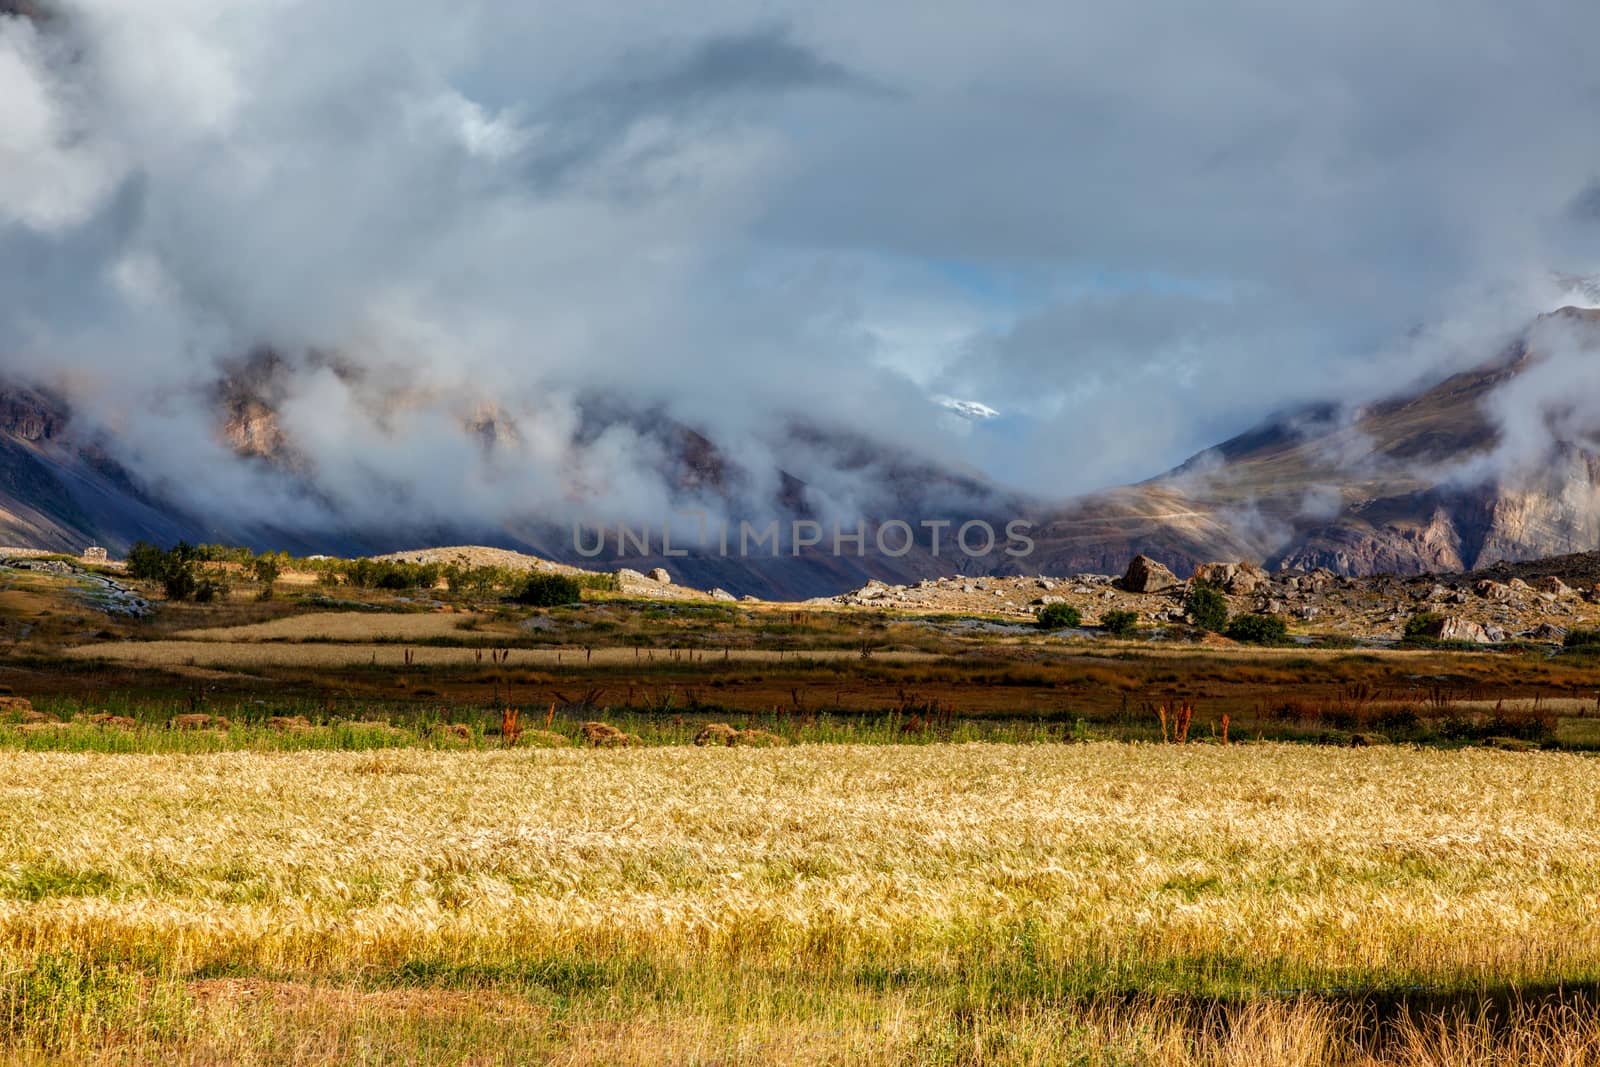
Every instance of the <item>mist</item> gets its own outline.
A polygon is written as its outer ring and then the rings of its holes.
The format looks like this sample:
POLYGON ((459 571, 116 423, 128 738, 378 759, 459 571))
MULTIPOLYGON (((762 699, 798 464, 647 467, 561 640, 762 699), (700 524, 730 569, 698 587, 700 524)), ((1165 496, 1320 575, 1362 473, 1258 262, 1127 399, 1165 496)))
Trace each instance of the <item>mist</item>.
POLYGON ((885 464, 839 461, 859 440, 1051 499, 1152 475, 1275 411, 1310 402, 1354 405, 1475 362, 1596 268, 1600 147, 1587 135, 1600 87, 1583 43, 1600 30, 1600 12, 1582 2, 1385 4, 1359 0, 1326 11, 1157 2, 1124 12, 1088 4, 942 5, 938 19, 911 3, 646 6, 348 0, 58 0, 42 20, 0 16, 0 356, 4 377, 58 387, 141 481, 189 505, 282 524, 651 519, 692 504, 760 518, 792 475, 810 485, 812 507, 847 519, 883 499, 885 464), (219 384, 266 351, 278 455, 243 458, 220 426, 219 384), (716 487, 674 480, 674 438, 662 426, 703 433, 735 469, 716 487), (971 400, 1000 412, 976 424, 950 416, 941 398, 971 400))

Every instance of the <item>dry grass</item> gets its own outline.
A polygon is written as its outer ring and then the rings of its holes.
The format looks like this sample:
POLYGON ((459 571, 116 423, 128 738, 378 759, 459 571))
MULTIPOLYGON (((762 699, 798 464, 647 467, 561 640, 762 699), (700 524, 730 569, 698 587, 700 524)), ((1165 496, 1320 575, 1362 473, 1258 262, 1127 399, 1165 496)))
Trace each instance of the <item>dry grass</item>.
POLYGON ((482 617, 469 614, 434 612, 423 613, 357 612, 309 612, 252 625, 205 628, 181 631, 173 636, 181 640, 236 642, 271 641, 314 641, 367 642, 387 640, 421 640, 459 636, 461 627, 482 617))
MULTIPOLYGON (((298 667, 320 669, 371 666, 392 668, 494 666, 483 648, 421 646, 413 648, 395 644, 343 643, 309 644, 194 640, 158 640, 138 642, 107 642, 66 648, 65 655, 84 660, 99 660, 153 667, 194 666, 225 668, 298 667)), ((760 649, 704 650, 637 650, 630 648, 568 648, 509 649, 499 666, 624 666, 679 663, 776 663, 797 661, 852 661, 860 659, 858 651, 819 649, 780 652, 760 649)), ((874 652, 873 662, 898 663, 933 662, 941 657, 930 653, 903 651, 874 652)), ((493 636, 484 639, 492 646, 493 636)))
MULTIPOLYGON (((1516 987, 1600 977, 1600 764, 1569 755, 1237 746, 980 746, 739 748, 119 756, 0 752, 0 974, 25 973, 41 959, 69 958, 169 977, 192 1002, 177 1030, 103 1032, 101 1042, 149 1060, 506 1062, 498 1049, 552 1062, 1361 1063, 1354 1021, 1339 1003, 1284 990, 1516 987), (218 976, 291 984, 246 996, 202 984, 218 976), (1184 1008, 1190 997, 1245 996, 1224 1018, 1184 1008), (1156 1000, 1129 1005, 1105 998, 1135 988, 1156 1000), (285 993, 307 985, 344 991, 332 998, 285 993), (463 1015, 459 990, 482 990, 481 1002, 463 1015)), ((1442 1029, 1420 1017, 1394 1031, 1385 1063, 1590 1062, 1600 1045, 1595 1025, 1535 1012, 1510 1032, 1452 1017, 1442 1029)))

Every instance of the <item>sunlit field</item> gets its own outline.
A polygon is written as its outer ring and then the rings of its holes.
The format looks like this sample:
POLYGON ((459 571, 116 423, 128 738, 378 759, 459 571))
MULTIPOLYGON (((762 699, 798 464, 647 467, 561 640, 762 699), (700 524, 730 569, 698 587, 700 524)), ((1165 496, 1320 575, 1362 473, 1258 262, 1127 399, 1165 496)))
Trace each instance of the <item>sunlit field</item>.
POLYGON ((826 1063, 1577 1063, 1600 1055, 1600 1034, 1582 994, 1600 978, 1600 767, 1568 754, 1240 745, 940 745, 591 749, 173 754, 169 755, 0 751, 0 1020, 15 1056, 165 1062, 247 1061, 826 1063))

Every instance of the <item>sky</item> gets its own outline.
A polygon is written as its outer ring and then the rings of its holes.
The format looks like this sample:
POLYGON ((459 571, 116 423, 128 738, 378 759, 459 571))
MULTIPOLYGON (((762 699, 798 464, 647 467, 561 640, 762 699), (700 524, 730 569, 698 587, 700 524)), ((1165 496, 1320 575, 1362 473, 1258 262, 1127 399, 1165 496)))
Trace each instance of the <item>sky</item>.
POLYGON ((523 0, 55 0, 44 23, 0 16, 0 370, 67 389, 83 418, 113 434, 132 469, 161 489, 281 516, 285 507, 506 516, 565 507, 633 514, 668 507, 655 444, 624 426, 586 429, 586 402, 599 395, 697 427, 754 470, 792 469, 848 501, 853 489, 775 430, 793 419, 903 447, 1052 500, 1153 475, 1274 413, 1318 400, 1356 404, 1486 358, 1535 315, 1571 298, 1557 277, 1600 271, 1599 6, 1582 0, 1350 0, 1315 5, 1157 0, 1139 4, 691 0, 557 5, 523 0), (239 461, 216 435, 215 379, 263 348, 284 360, 275 402, 299 458, 293 477, 239 461), (494 450, 460 427, 487 409, 505 430, 494 450), (999 416, 969 421, 940 401, 986 404, 999 416))

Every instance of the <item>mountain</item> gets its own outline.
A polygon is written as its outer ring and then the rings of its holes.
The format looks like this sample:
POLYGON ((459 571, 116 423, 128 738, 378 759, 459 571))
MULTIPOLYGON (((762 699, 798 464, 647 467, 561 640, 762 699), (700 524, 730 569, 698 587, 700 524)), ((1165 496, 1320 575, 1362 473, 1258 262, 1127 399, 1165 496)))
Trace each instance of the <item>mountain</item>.
MULTIPOLYGON (((242 525, 223 516, 201 519, 148 492, 119 462, 116 442, 78 424, 66 399, 45 390, 0 385, 0 543, 66 550, 97 542, 118 551, 134 539, 217 541, 342 554, 377 554, 425 544, 482 543, 590 566, 666 567, 683 582, 782 599, 832 594, 875 578, 899 584, 950 573, 985 574, 1120 572, 1134 554, 1146 554, 1185 574, 1204 561, 1240 560, 1353 575, 1473 570, 1497 563, 1600 548, 1600 449, 1583 440, 1553 437, 1545 453, 1513 472, 1466 476, 1501 443, 1502 433, 1488 406, 1498 393, 1548 362, 1553 330, 1600 338, 1600 311, 1567 308, 1541 318, 1519 340, 1472 370, 1354 412, 1316 406, 1270 420, 1149 481, 1053 505, 1008 492, 973 472, 952 469, 855 434, 797 419, 774 428, 775 454, 800 460, 813 476, 851 486, 869 522, 866 552, 723 556, 714 549, 667 555, 656 531, 648 551, 616 552, 614 528, 600 557, 580 557, 570 528, 531 515, 513 522, 419 523, 373 529, 349 522, 325 529, 242 525), (1030 519, 1035 550, 1024 559, 996 553, 976 560, 946 548, 937 557, 923 539, 902 556, 877 550, 870 524, 894 517, 911 521, 987 519, 1001 532, 1010 518, 1030 519)), ((790 470, 761 470, 698 429, 611 396, 585 398, 573 440, 582 445, 620 427, 656 458, 653 474, 677 501, 712 505, 722 512, 802 521, 816 517, 820 487, 790 470)), ((204 396, 216 413, 217 433, 245 463, 265 464, 318 497, 316 468, 279 424, 276 410, 293 367, 272 352, 257 352, 229 367, 204 396)), ((529 431, 491 403, 461 408, 460 429, 490 454, 529 431)), ((315 367, 358 382, 362 371, 314 356, 315 367)), ((380 395, 386 411, 419 401, 398 388, 380 395)))
POLYGON ((1048 515, 1038 556, 1047 571, 1115 570, 1118 563, 1141 551, 1184 573, 1208 559, 1245 559, 1298 570, 1322 567, 1346 575, 1474 570, 1502 560, 1531 559, 1600 548, 1600 451, 1580 441, 1553 439, 1545 454, 1516 471, 1468 477, 1474 461, 1491 455, 1502 435, 1487 408, 1490 397, 1548 359, 1550 338, 1577 336, 1600 342, 1600 311, 1568 307, 1540 318, 1521 338, 1483 364, 1426 388, 1343 415, 1331 408, 1312 408, 1276 419, 1223 443, 1150 482, 1071 502, 1048 515))

